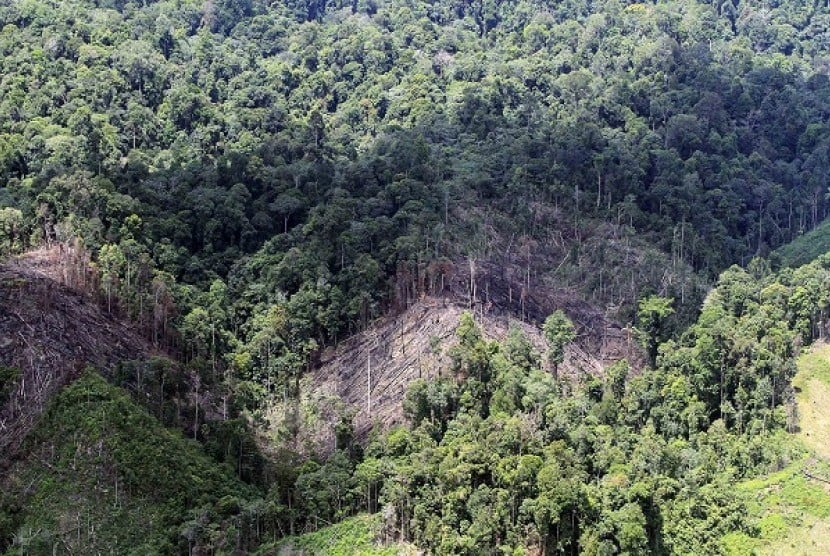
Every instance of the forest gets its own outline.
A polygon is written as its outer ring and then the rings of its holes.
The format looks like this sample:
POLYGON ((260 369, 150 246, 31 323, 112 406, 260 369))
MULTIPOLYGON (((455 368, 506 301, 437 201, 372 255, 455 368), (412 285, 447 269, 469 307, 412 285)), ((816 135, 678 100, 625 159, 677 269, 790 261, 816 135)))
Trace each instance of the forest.
MULTIPOLYGON (((737 554, 765 535, 737 484, 786 468, 806 455, 789 437, 800 429, 794 378, 797 358, 825 335, 830 301, 830 259, 815 239, 808 258, 792 255, 809 232, 821 235, 830 200, 830 5, 812 0, 647 1, 596 0, 0 0, 0 263, 45 248, 58 250, 64 282, 113 320, 128 323, 146 348, 108 368, 68 370, 51 403, 0 465, 0 554, 120 552, 129 538, 139 553, 180 554, 277 553, 281 541, 370 513, 388 547, 410 545, 431 554, 737 554), (325 353, 428 298, 467 308, 429 377, 401 386, 399 424, 358 431, 347 410, 330 429, 333 447, 319 454, 297 449, 306 433, 308 379, 325 353), (600 372, 579 372, 570 353, 599 343, 585 314, 600 314, 633 339, 635 356, 603 364, 600 372), (500 337, 485 329, 483 313, 497 310, 536 329, 543 345, 514 325, 500 337), (85 503, 98 535, 72 530, 65 505, 106 487, 85 503), (291 408, 278 426, 272 422, 275 405, 291 408)), ((0 337, 0 418, 25 406, 26 372, 0 337)), ((0 301, 18 295, 18 277, 0 280, 0 301)))

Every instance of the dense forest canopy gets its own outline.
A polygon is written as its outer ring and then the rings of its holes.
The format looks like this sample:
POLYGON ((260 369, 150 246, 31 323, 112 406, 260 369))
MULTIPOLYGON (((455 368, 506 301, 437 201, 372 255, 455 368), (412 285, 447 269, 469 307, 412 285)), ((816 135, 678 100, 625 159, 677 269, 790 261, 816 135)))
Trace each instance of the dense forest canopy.
MULTIPOLYGON (((355 330, 390 306, 393 295, 390 282, 403 265, 489 253, 496 235, 518 235, 550 244, 550 206, 577 239, 603 219, 630 230, 710 278, 732 262, 745 262, 814 227, 826 213, 829 101, 827 8, 823 3, 419 2, 290 3, 246 1, 75 2, 7 1, 0 8, 2 63, 0 137, 0 174, 4 249, 17 249, 28 243, 79 236, 98 259, 103 287, 119 295, 135 314, 153 305, 140 299, 170 296, 185 315, 199 294, 175 284, 191 284, 206 292, 217 278, 238 303, 220 319, 235 336, 252 325, 252 314, 275 302, 283 304, 297 334, 292 351, 303 352, 355 330)), ((603 265, 601 252, 590 263, 603 265)))
MULTIPOLYGON (((792 457, 776 435, 794 422, 791 382, 797 350, 821 334, 827 308, 827 259, 792 271, 758 258, 820 225, 830 204, 830 8, 826 2, 737 0, 702 2, 420 0, 0 0, 0 256, 45 243, 65 244, 87 287, 113 316, 130 319, 154 345, 181 359, 181 376, 159 361, 125 365, 114 381, 134 392, 165 424, 191 427, 210 454, 264 493, 191 509, 186 544, 179 530, 167 531, 176 546, 251 550, 267 540, 355 513, 383 511, 388 533, 439 553, 474 553, 483 545, 506 553, 536 547, 548 553, 714 553, 727 533, 755 535, 730 484, 792 457), (555 267, 556 277, 634 326, 650 368, 637 378, 625 361, 578 385, 559 381, 553 372, 576 333, 566 314, 556 312, 543 326, 550 347, 544 358, 517 332, 501 343, 485 339, 471 316, 462 321, 445 379, 413 385, 403 406, 411 425, 360 446, 346 421, 336 431, 338 449, 328 458, 301 464, 295 455, 262 456, 248 429, 271 399, 297 397, 300 379, 318 353, 423 293, 452 266, 498 256, 527 265, 555 267), (207 391, 224 400, 224 421, 199 424, 207 391), (703 284, 719 277, 719 285, 701 306, 703 284)), ((2 498, 1 549, 20 526, 20 508, 2 498)))
POLYGON ((816 225, 827 209, 822 171, 827 158, 827 11, 821 3, 732 3, 506 2, 272 3, 231 0, 203 2, 9 2, 1 9, 3 62, 2 175, 6 201, 26 210, 26 235, 54 236, 69 217, 91 246, 122 240, 125 217, 138 213, 158 266, 190 281, 228 275, 235 260, 281 234, 279 252, 317 242, 327 248, 309 266, 325 265, 335 274, 364 254, 386 267, 393 259, 417 256, 432 238, 440 255, 454 248, 444 245, 445 205, 456 205, 472 194, 521 219, 535 200, 560 204, 571 211, 625 221, 669 251, 675 247, 696 267, 716 274, 726 262, 746 260, 816 225))

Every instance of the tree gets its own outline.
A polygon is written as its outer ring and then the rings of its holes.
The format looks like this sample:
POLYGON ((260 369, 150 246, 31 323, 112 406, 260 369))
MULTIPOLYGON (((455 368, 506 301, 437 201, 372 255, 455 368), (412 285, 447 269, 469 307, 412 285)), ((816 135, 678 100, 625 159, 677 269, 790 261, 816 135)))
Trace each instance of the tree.
POLYGON ((107 311, 111 313, 113 297, 119 296, 119 287, 123 276, 127 267, 127 261, 124 254, 118 245, 112 244, 105 244, 101 249, 99 253, 99 264, 101 271, 101 282, 105 290, 107 303, 107 311))
POLYGON ((564 360, 565 347, 577 337, 573 323, 562 310, 557 310, 547 317, 543 326, 543 332, 548 345, 548 361, 552 365, 555 372, 564 360))
POLYGON ((667 317, 674 313, 673 304, 673 299, 652 295, 640 300, 638 304, 637 323, 637 330, 641 343, 646 350, 651 364, 655 365, 659 343, 665 338, 666 329, 665 325, 667 317))
POLYGON ((11 254, 23 247, 23 230, 24 222, 22 210, 12 207, 5 207, 0 209, 0 253, 11 254))

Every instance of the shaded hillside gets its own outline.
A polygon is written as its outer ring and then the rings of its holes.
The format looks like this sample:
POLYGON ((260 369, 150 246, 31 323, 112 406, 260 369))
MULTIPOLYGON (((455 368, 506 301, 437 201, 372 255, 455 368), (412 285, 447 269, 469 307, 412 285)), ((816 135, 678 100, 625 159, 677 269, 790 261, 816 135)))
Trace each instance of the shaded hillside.
POLYGON ((0 452, 8 457, 13 454, 53 395, 77 377, 85 367, 90 366, 110 372, 122 361, 147 358, 154 353, 152 346, 133 330, 129 324, 114 319, 82 292, 77 277, 68 275, 65 263, 70 254, 63 248, 54 247, 41 249, 8 261, 0 267, 0 365, 21 370, 14 387, 9 388, 8 402, 0 408, 0 452))
POLYGON ((123 390, 110 385, 97 373, 85 372, 75 382, 57 394, 25 442, 21 456, 0 479, 0 553, 47 554, 145 554, 208 553, 203 544, 207 538, 227 553, 239 542, 236 535, 224 536, 225 521, 230 513, 237 512, 240 501, 254 496, 254 489, 238 481, 229 468, 219 465, 205 454, 199 445, 164 427, 144 409, 135 404, 123 390))

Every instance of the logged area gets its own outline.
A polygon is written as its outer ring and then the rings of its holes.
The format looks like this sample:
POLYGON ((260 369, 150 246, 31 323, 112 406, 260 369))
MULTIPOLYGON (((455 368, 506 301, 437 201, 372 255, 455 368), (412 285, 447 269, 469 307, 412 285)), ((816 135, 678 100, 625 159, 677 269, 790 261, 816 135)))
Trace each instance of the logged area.
MULTIPOLYGON (((439 378, 442 372, 446 375, 450 362, 450 349, 457 344, 456 331, 463 313, 470 310, 466 302, 444 298, 425 297, 398 315, 380 319, 365 331, 323 352, 310 375, 310 382, 304 387, 320 395, 342 401, 354 411, 356 432, 362 437, 375 425, 380 424, 384 430, 395 424, 403 424, 402 403, 409 385, 415 380, 439 378)), ((575 321, 589 323, 578 327, 577 340, 566 348, 563 361, 557 370, 560 377, 575 381, 585 374, 603 376, 606 368, 621 359, 643 364, 644 357, 632 330, 624 330, 587 304, 583 303, 574 311, 575 321)), ((540 354, 546 351, 545 341, 539 326, 522 321, 508 313, 484 309, 475 312, 477 321, 490 339, 504 341, 512 327, 522 331, 540 354)))
POLYGON ((0 364, 19 371, 3 388, 5 396, 0 407, 0 451, 8 457, 14 453, 51 399, 60 389, 73 381, 88 365, 104 372, 112 371, 119 362, 150 357, 157 351, 135 331, 132 325, 114 318, 88 294, 87 276, 78 275, 73 252, 65 246, 43 248, 0 263, 0 364))

